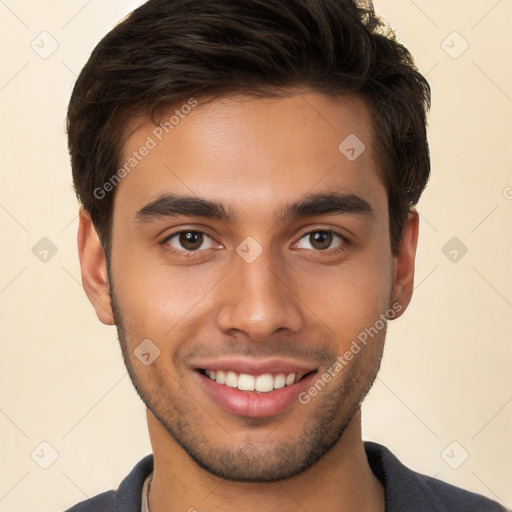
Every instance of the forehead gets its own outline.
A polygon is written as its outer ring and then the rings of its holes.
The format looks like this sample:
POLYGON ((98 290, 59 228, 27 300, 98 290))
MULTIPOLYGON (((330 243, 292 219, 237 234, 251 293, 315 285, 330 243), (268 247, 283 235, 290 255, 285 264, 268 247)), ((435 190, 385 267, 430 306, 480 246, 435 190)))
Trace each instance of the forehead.
POLYGON ((157 126, 148 119, 134 119, 127 131, 130 135, 125 144, 120 164, 126 171, 115 190, 114 215, 122 209, 123 215, 130 215, 160 195, 167 193, 187 194, 221 202, 242 215, 250 216, 257 212, 260 218, 285 202, 296 200, 304 195, 328 190, 360 195, 372 203, 385 201, 386 193, 378 172, 374 152, 370 113, 364 102, 355 96, 332 97, 311 92, 284 98, 261 98, 234 96, 202 102, 192 99, 163 112, 160 118, 161 126, 157 126))

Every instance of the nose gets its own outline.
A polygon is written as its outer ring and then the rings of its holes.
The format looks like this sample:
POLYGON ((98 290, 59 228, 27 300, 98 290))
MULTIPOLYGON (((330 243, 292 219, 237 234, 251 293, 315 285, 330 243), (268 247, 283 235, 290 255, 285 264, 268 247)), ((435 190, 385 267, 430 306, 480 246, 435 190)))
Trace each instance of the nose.
POLYGON ((220 306, 218 310, 217 319, 218 327, 224 332, 232 336, 242 333, 252 341, 263 341, 276 332, 297 332, 301 329, 303 322, 303 315, 300 307, 301 303, 288 271, 271 260, 270 256, 265 255, 265 251, 254 262, 248 263, 239 257, 235 258, 234 267, 229 274, 228 281, 224 283, 220 306))

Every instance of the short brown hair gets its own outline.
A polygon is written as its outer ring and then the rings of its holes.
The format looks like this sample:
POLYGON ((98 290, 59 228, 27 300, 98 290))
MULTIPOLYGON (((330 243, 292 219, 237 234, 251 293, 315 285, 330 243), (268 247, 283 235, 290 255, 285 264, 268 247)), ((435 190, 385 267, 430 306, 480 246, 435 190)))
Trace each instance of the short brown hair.
POLYGON ((303 88, 330 95, 349 93, 357 94, 367 102, 372 116, 376 152, 389 196, 390 234, 392 253, 396 254, 409 211, 419 200, 430 175, 430 161, 426 130, 426 113, 430 105, 430 88, 425 78, 419 73, 409 52, 375 13, 372 3, 346 0, 150 0, 129 15, 100 41, 77 79, 69 104, 67 121, 68 139, 75 190, 82 205, 89 212, 108 256, 111 239, 113 191, 99 200, 94 191, 103 186, 118 170, 124 143, 123 139, 125 123, 135 112, 146 111, 153 119, 165 108, 195 97, 243 93, 258 96, 284 96, 293 88, 303 88))

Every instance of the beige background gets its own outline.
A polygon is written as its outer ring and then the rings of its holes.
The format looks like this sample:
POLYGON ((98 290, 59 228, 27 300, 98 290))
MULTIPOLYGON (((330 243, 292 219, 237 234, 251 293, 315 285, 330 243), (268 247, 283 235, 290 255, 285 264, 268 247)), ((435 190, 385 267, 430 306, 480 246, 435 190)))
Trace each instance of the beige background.
MULTIPOLYGON (((512 1, 376 0, 376 7, 398 31, 399 38, 409 46, 433 87, 433 108, 429 122, 434 175, 419 207, 422 217, 415 297, 405 317, 391 324, 381 374, 364 407, 364 437, 385 444, 411 468, 486 495, 512 507, 512 325, 512 229, 512 66, 512 1)), ((1 250, 0 281, 1 343, 0 372, 0 511, 56 511, 117 485, 135 463, 150 450, 143 407, 125 373, 114 329, 100 325, 82 290, 76 248, 77 204, 72 191, 64 130, 65 109, 74 79, 101 36, 140 2, 125 0, 0 0, 0 75, 1 143, 0 234, 1 250), (31 250, 43 236, 51 240, 58 252, 42 263, 31 250), (52 448, 59 456, 47 470, 39 466, 52 462, 52 448)))

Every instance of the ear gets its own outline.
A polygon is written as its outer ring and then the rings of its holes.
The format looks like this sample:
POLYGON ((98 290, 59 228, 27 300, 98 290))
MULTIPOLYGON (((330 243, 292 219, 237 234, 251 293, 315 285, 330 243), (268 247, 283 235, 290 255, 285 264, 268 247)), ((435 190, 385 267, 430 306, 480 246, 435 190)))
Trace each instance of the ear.
POLYGON ((415 260, 419 229, 419 216, 416 210, 413 210, 409 213, 408 218, 397 253, 394 258, 393 265, 393 283, 392 304, 399 303, 402 307, 394 318, 401 316, 408 306, 412 296, 414 285, 414 280, 415 260))
POLYGON ((86 293, 95 310, 98 317, 101 322, 107 325, 114 325, 114 322, 109 291, 109 286, 105 254, 99 238, 88 211, 82 208, 79 214, 78 245, 78 249, 81 268, 82 282, 86 293))

